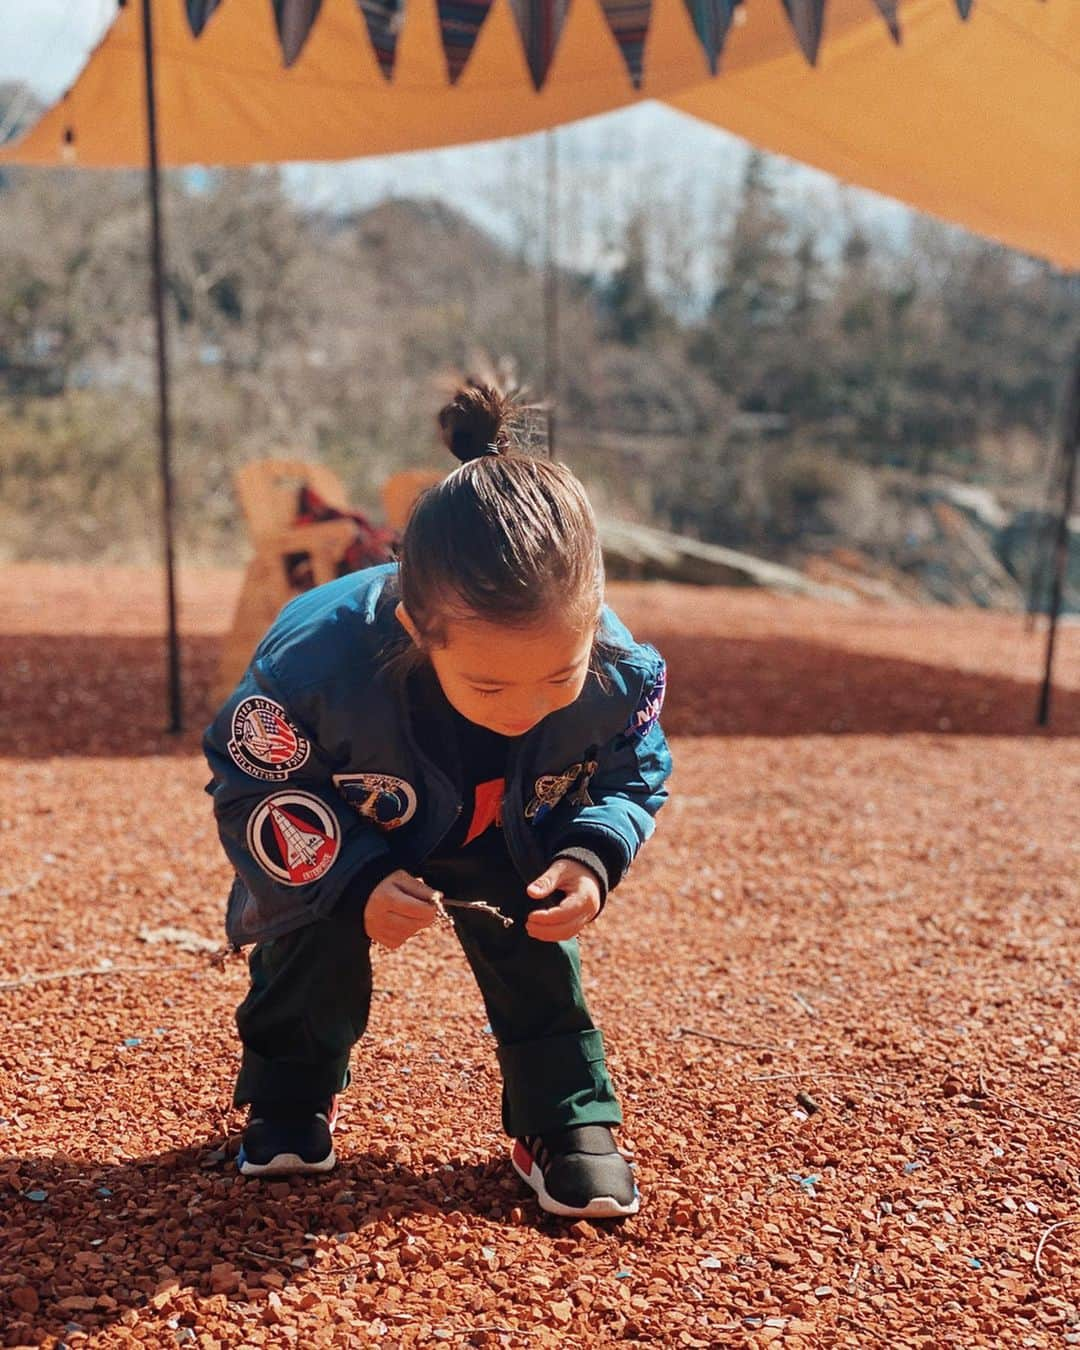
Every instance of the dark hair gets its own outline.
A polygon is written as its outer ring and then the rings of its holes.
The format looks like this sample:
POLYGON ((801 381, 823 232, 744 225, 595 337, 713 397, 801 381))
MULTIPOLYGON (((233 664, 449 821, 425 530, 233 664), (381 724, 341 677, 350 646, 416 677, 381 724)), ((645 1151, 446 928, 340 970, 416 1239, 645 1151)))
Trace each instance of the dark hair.
POLYGON ((476 618, 505 626, 526 628, 552 613, 586 626, 598 623, 603 595, 603 566, 595 518, 582 485, 566 466, 518 451, 511 430, 516 408, 512 399, 493 386, 469 380, 436 417, 446 445, 463 464, 418 499, 408 520, 400 550, 400 597, 425 643, 441 643, 448 618, 476 618))

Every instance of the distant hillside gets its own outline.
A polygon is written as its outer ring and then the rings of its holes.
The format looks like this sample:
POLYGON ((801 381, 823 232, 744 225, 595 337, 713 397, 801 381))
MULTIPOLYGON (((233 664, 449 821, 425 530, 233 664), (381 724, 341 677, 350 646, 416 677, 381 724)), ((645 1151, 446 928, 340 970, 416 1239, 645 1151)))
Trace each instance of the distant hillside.
POLYGON ((384 297, 396 303, 429 302, 439 295, 452 295, 463 286, 463 278, 485 278, 521 272, 522 268, 502 245, 463 215, 437 199, 398 199, 384 201, 368 209, 332 217, 330 228, 335 236, 351 236, 356 248, 368 258, 384 297))
MULTIPOLYGON (((680 201, 658 202, 630 217, 603 274, 559 274, 559 450, 583 476, 601 512, 802 567, 814 556, 863 569, 868 588, 988 604, 1014 603, 1025 549, 1010 541, 1007 563, 938 497, 933 482, 972 484, 1029 513, 1043 507, 1062 374, 1080 314, 1080 286, 1045 267, 925 224, 916 251, 899 257, 853 226, 837 256, 826 256, 800 216, 788 218, 766 164, 752 156, 726 230, 704 241, 686 233, 680 201), (703 314, 667 302, 706 275, 712 296, 703 314)), ((380 482, 398 467, 447 463, 433 425, 449 373, 500 360, 538 397, 544 369, 543 276, 518 249, 497 240, 443 200, 391 198, 360 212, 301 209, 274 170, 225 170, 166 179, 167 298, 182 546, 188 556, 234 561, 246 547, 230 485, 237 464, 276 453, 316 456, 338 471, 357 505, 376 510, 380 482)), ((141 175, 20 171, 8 184, 0 244, 0 535, 5 556, 127 559, 156 553, 154 334, 147 303, 146 206, 141 175)), ((520 209, 536 215, 535 185, 525 186, 520 209)))
POLYGON ((3 133, 0 137, 0 144, 7 140, 13 140, 37 120, 45 109, 45 104, 22 82, 0 80, 0 129, 3 133))

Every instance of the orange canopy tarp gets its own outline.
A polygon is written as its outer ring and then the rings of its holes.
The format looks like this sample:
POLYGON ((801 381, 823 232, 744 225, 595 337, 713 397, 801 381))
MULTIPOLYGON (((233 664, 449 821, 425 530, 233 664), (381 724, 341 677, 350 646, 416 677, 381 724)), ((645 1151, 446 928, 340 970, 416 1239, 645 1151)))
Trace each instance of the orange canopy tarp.
POLYGON ((1080 269, 1080 0, 975 0, 968 23, 960 24, 946 0, 907 0, 900 8, 903 44, 895 47, 879 24, 867 22, 827 34, 816 70, 790 50, 667 98, 673 107, 718 125, 753 142, 1070 269, 1080 269))
MULTIPOLYGON (((297 60, 285 68, 269 0, 222 0, 197 40, 188 27, 183 0, 154 0, 155 56, 161 162, 166 165, 344 159, 523 134, 653 97, 777 151, 1069 268, 1080 266, 1080 0, 976 0, 968 23, 959 21, 954 0, 903 0, 898 9, 904 41, 895 46, 873 0, 830 0, 817 68, 807 66, 780 0, 747 0, 729 33, 717 77, 711 77, 684 0, 653 0, 640 88, 636 90, 598 0, 572 0, 547 79, 536 92, 509 0, 494 0, 459 80, 450 84, 434 0, 407 0, 391 81, 383 75, 357 0, 325 0, 297 60)), ((19 142, 0 151, 0 162, 137 167, 146 157, 141 4, 128 0, 71 90, 19 142)))

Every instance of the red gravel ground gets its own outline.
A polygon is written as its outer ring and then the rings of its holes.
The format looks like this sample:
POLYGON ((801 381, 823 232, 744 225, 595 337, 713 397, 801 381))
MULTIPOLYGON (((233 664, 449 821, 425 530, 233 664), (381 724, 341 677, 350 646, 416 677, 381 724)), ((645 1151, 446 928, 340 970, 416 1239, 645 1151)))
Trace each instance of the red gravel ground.
POLYGON ((13 1345, 320 1346, 463 1344, 481 1346, 1054 1346, 1080 1343, 1080 1024, 1076 967, 1080 862, 1080 631, 1064 632, 1053 735, 1031 732, 1040 646, 1013 616, 823 605, 746 592, 616 586, 616 607, 670 656, 669 730, 677 763, 673 798, 640 862, 583 942, 588 995, 608 1041, 645 1205, 637 1218, 605 1228, 544 1218, 509 1167, 498 1125, 498 1073, 480 1001, 451 935, 436 928, 378 962, 372 1029, 355 1056, 334 1175, 265 1185, 236 1175, 232 1010, 246 987, 242 961, 213 964, 228 873, 213 830, 197 733, 211 715, 206 692, 238 579, 231 573, 189 572, 183 582, 189 733, 165 736, 159 579, 142 572, 19 566, 0 577, 0 740, 7 790, 0 808, 0 1010, 0 1341, 13 1345))

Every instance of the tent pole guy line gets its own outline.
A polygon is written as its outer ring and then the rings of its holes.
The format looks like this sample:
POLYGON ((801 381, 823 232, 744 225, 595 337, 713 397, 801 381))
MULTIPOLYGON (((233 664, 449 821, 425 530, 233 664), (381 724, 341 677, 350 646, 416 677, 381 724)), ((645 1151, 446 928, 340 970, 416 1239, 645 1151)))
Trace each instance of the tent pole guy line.
POLYGON ((174 535, 174 498, 171 459, 171 424, 169 404, 169 367, 163 291, 163 234, 162 230, 151 0, 142 0, 144 61, 148 146, 147 164, 151 230, 152 296, 156 333, 160 461, 164 562, 167 610, 168 732, 177 733, 183 729, 182 697, 177 616, 174 535))

